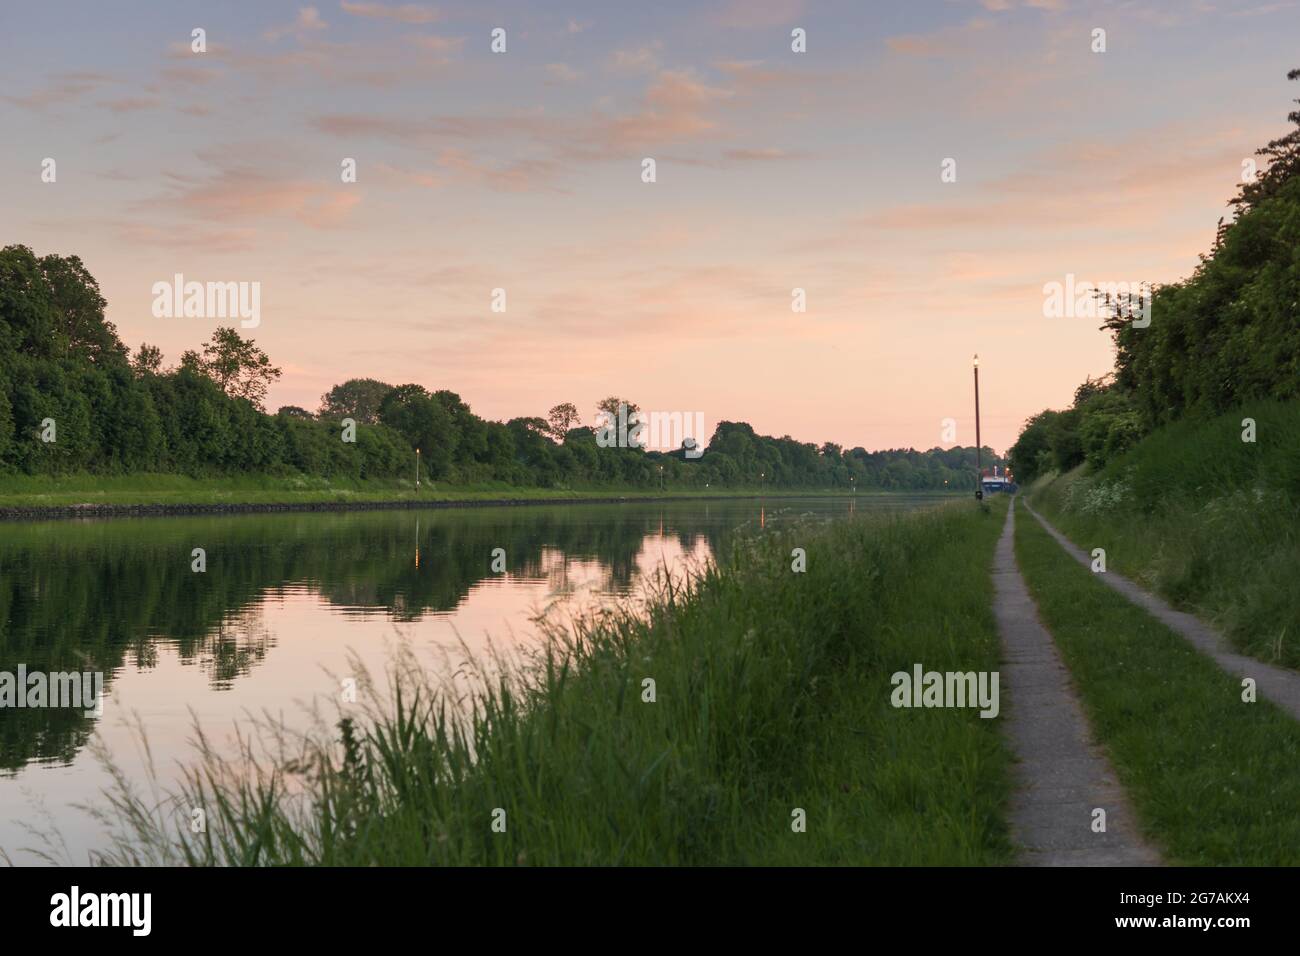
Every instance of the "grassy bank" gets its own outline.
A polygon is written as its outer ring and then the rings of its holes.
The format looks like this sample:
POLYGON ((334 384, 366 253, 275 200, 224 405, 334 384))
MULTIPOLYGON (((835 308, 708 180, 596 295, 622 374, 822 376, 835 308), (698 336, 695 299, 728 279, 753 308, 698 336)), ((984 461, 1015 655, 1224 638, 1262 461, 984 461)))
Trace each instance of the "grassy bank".
POLYGON ((1300 725, 1268 702, 1243 703, 1240 683, 1151 616, 1108 587, 1068 555, 1028 514, 1021 514, 1016 529, 1016 555, 1039 609, 1079 688, 1096 735, 1106 749, 1146 831, 1165 852, 1168 863, 1186 865, 1300 865, 1300 725))
POLYGON ((1008 758, 995 720, 980 719, 975 709, 893 709, 890 675, 920 662, 927 670, 997 670, 1000 649, 990 605, 989 571, 1005 503, 985 512, 962 502, 906 516, 877 516, 787 530, 744 545, 722 571, 705 571, 689 594, 665 593, 646 619, 618 616, 587 622, 559 636, 513 688, 501 681, 473 697, 469 722, 453 721, 455 706, 422 675, 401 667, 396 672, 401 705, 387 716, 350 714, 340 726, 341 739, 292 763, 264 763, 255 775, 206 755, 178 806, 207 810, 207 833, 190 834, 188 810, 152 807, 118 794, 118 862, 394 864, 998 864, 1011 858, 1002 812, 1008 792, 1008 758), (806 549, 807 573, 791 572, 791 550, 806 549), (792 830, 795 809, 806 811, 806 833, 792 830), (654 680, 654 702, 646 702, 647 679, 654 680))
POLYGON ((1083 549, 1105 548, 1108 566, 1160 593, 1174 604, 1213 622, 1244 652, 1267 661, 1300 668, 1300 494, 1300 403, 1262 403, 1209 420, 1185 421, 1158 431, 1099 473, 1081 469, 1039 480, 1029 492, 1034 505, 1083 549), (1255 419, 1255 442, 1242 441, 1244 418, 1255 419))
MULTIPOLYGON (((643 498, 667 495, 686 498, 756 495, 776 497, 836 495, 849 496, 843 491, 755 488, 631 488, 621 485, 545 489, 494 483, 456 486, 424 483, 417 492, 412 480, 356 480, 297 477, 241 476, 198 478, 166 474, 139 474, 126 476, 0 476, 0 507, 57 507, 73 505, 224 505, 416 501, 535 500, 539 501, 618 497, 643 498)), ((940 496, 939 492, 918 492, 940 496)))

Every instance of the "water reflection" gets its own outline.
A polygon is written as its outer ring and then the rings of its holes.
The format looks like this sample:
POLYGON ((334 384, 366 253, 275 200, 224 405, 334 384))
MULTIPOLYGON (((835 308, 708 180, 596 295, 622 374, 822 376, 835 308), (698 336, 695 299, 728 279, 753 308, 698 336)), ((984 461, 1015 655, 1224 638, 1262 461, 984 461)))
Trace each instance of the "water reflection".
MULTIPOLYGON (((60 805, 93 796, 103 778, 84 750, 96 729, 114 752, 131 750, 131 742, 111 718, 139 712, 159 764, 186 758, 189 717, 226 726, 243 713, 281 712, 335 687, 331 675, 348 668, 350 652, 381 674, 394 634, 425 648, 466 646, 474 654, 486 648, 487 634, 499 641, 527 640, 532 615, 540 609, 566 614, 635 594, 654 571, 725 556, 733 538, 796 519, 845 517, 856 507, 852 499, 806 499, 794 501, 725 501, 380 512, 296 514, 18 524, 0 527, 0 671, 102 671, 109 700, 105 719, 89 718, 79 709, 0 709, 0 833, 0 847, 11 848, 35 796, 60 805), (195 547, 206 551, 206 572, 190 570, 195 547), (503 551, 504 571, 492 571, 494 549, 503 551)), ((919 500, 890 498, 876 507, 912 507, 919 500)))

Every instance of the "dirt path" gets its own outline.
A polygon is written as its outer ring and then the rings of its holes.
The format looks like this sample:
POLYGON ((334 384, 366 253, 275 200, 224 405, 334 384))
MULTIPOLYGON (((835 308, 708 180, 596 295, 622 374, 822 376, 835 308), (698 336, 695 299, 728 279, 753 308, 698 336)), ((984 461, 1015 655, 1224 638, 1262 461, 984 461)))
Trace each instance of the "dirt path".
MULTIPOLYGON (((1226 639, 1216 630, 1190 614, 1176 610, 1162 600, 1116 572, 1109 571, 1096 575, 1104 582, 1186 639, 1230 674, 1254 679, 1259 696, 1269 700, 1300 720, 1300 673, 1271 665, 1234 651, 1226 639)), ((1091 557, 1026 505, 1031 514, 1054 539, 1074 558, 1087 567, 1091 567, 1091 557)))
POLYGON ((993 575, 995 594, 994 608, 1004 649, 1002 684, 1008 690, 1009 704, 1004 710, 1005 730, 1016 758, 1016 787, 1011 803, 1012 838, 1020 849, 1020 863, 1027 865, 1129 866, 1160 864, 1159 855, 1141 840, 1132 823, 1133 815, 1109 762, 1094 742, 1076 691, 1052 639, 1039 620, 1036 607, 1016 563, 1013 545, 1016 502, 1013 498, 996 552, 993 575), (1106 832, 1093 832, 1094 810, 1105 809, 1106 832))

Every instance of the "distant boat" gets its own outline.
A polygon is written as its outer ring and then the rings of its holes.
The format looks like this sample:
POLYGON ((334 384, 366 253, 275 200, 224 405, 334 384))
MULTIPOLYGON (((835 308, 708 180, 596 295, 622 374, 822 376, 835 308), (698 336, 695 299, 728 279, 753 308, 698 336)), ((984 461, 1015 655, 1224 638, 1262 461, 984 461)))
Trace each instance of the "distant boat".
POLYGON ((993 474, 986 474, 981 476, 982 487, 985 494, 994 493, 1007 493, 1017 491, 1017 485, 1007 474, 998 474, 995 466, 993 474))

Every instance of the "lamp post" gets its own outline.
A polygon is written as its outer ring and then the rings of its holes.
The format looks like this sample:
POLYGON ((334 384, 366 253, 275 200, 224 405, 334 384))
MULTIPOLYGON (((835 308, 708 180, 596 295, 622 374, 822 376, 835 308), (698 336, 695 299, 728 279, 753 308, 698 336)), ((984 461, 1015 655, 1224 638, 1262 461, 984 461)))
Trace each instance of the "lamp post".
POLYGON ((420 484, 420 456, 421 452, 418 446, 416 450, 417 456, 415 475, 415 485, 418 490, 420 484))
POLYGON ((976 453, 977 464, 976 487, 976 500, 983 500, 982 480, 981 449, 979 399, 979 356, 975 353, 973 361, 975 406, 976 453))

